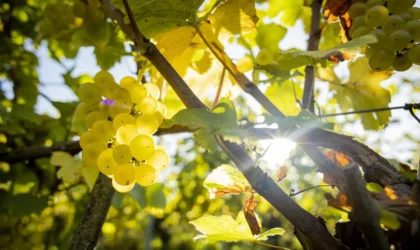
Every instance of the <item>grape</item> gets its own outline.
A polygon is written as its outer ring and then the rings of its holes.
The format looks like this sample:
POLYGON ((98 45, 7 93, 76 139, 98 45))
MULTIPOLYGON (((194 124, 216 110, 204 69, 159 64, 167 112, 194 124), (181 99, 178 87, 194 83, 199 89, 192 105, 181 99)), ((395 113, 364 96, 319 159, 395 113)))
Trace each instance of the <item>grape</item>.
POLYGON ((162 113, 162 116, 166 116, 167 112, 167 109, 165 104, 159 101, 158 102, 158 108, 157 113, 158 111, 161 115, 162 113))
POLYGON ((131 141, 139 134, 137 129, 136 126, 132 125, 129 124, 129 125, 120 126, 117 131, 116 134, 116 140, 119 144, 123 144, 130 145, 131 141))
POLYGON ((374 71, 381 71, 385 70, 392 65, 393 61, 395 57, 394 53, 392 51, 382 48, 381 48, 374 51, 369 59, 368 63, 370 68, 374 71))
POLYGON ((413 8, 408 9, 407 13, 408 11, 411 15, 412 13, 413 19, 414 20, 419 20, 420 18, 420 8, 416 7, 411 7, 413 8))
POLYGON ((107 120, 99 120, 94 123, 92 127, 92 131, 93 131, 99 135, 100 135, 102 139, 106 141, 110 140, 114 137, 115 133, 112 122, 107 120))
POLYGON ((101 99, 101 91, 99 88, 99 87, 92 83, 84 83, 86 84, 82 84, 78 89, 78 92, 77 92, 79 99, 87 104, 90 104, 99 102, 101 99))
POLYGON ((402 19, 403 17, 403 20, 407 22, 413 20, 413 14, 408 12, 404 12, 404 13, 399 14, 402 19))
POLYGON ((136 121, 136 125, 140 134, 149 134, 151 135, 156 132, 156 131, 159 126, 158 122, 155 118, 154 115, 142 115, 138 117, 136 121))
POLYGON ((98 105, 96 103, 92 104, 89 104, 89 105, 84 102, 80 102, 77 106, 75 112, 75 116, 79 118, 85 118, 85 116, 91 112, 96 110, 98 109, 98 105))
POLYGON ((97 121, 102 120, 106 120, 106 118, 103 114, 98 111, 92 111, 94 112, 90 112, 85 118, 85 122, 88 128, 92 128, 93 124, 97 121))
POLYGON ((376 49, 372 47, 366 46, 364 49, 364 54, 365 54, 367 58, 371 58, 370 57, 376 49))
POLYGON ((151 115, 155 113, 157 111, 158 107, 158 101, 154 98, 151 96, 144 98, 136 105, 136 110, 141 112, 142 114, 147 115, 151 115))
POLYGON ((365 17, 366 24, 372 27, 377 27, 383 25, 387 20, 389 13, 387 8, 383 6, 379 5, 376 5, 372 7, 367 10, 365 17))
POLYGON ((404 20, 398 15, 392 15, 388 17, 386 21, 382 27, 385 33, 389 34, 396 30, 401 29, 404 24, 404 20))
POLYGON ((102 89, 103 93, 103 97, 104 96, 108 99, 113 99, 113 94, 115 90, 119 88, 119 87, 115 82, 111 81, 108 81, 104 83, 104 88, 102 89))
POLYGON ((357 2, 357 3, 352 4, 348 10, 348 14, 349 14, 351 19, 353 19, 357 17, 365 14, 367 10, 367 6, 366 3, 361 2, 357 2))
POLYGON ((384 1, 383 3, 383 0, 369 0, 368 2, 367 0, 366 6, 367 4, 367 8, 369 8, 373 6, 379 5, 383 5, 384 1))
POLYGON ((360 26, 362 27, 357 28, 353 33, 351 38, 354 39, 355 39, 368 34, 372 29, 366 26, 360 26))
POLYGON ((129 102, 132 102, 130 93, 129 92, 129 91, 123 88, 117 87, 113 92, 112 99, 116 100, 119 99, 125 100, 129 102))
POLYGON ((114 172, 114 179, 118 184, 123 185, 128 185, 132 184, 135 180, 135 176, 136 168, 131 164, 127 164, 122 164, 117 166, 114 172))
POLYGON ((254 67, 254 63, 252 59, 246 56, 239 59, 236 65, 239 72, 244 73, 249 71, 254 67))
POLYGON ((394 50, 394 51, 398 51, 404 49, 412 40, 412 38, 410 34, 405 30, 396 30, 389 35, 388 44, 389 44, 388 48, 394 50))
POLYGON ((274 56, 272 52, 267 49, 263 48, 264 49, 261 49, 255 59, 257 64, 262 65, 262 66, 271 64, 274 60, 274 56))
POLYGON ((106 146, 106 145, 100 142, 94 142, 85 146, 85 147, 82 151, 82 159, 84 163, 88 166, 97 166, 97 161, 98 157, 101 153, 103 151, 108 148, 106 146))
POLYGON ((152 136, 148 135, 139 135, 133 139, 130 144, 130 150, 132 154, 136 159, 140 161, 144 161, 151 157, 155 149, 154 140, 152 136))
POLYGON ((129 146, 124 144, 120 144, 116 146, 115 145, 113 152, 113 159, 119 164, 129 163, 132 159, 132 154, 131 154, 129 146))
POLYGON ((100 139, 99 135, 95 132, 91 130, 90 131, 86 131, 81 134, 80 136, 79 143, 81 147, 81 148, 85 148, 86 146, 87 145, 94 142, 100 141, 100 139))
POLYGON ((98 106, 99 108, 99 112, 105 116, 105 117, 109 117, 110 116, 109 109, 110 105, 108 104, 111 102, 113 103, 114 101, 112 100, 107 99, 100 101, 100 102, 98 106))
POLYGON ((164 149, 156 149, 153 153, 153 154, 147 161, 148 164, 152 165, 155 169, 159 170, 163 170, 164 169, 168 166, 170 158, 164 149))
POLYGON ((409 69, 412 65, 413 64, 409 59, 407 54, 403 54, 405 55, 398 55, 396 56, 392 65, 395 70, 398 71, 405 71, 409 69))
POLYGON ((113 149, 109 148, 104 150, 99 154, 99 155, 97 159, 97 166, 100 172, 101 172, 106 175, 113 175, 115 170, 116 169, 118 165, 117 162, 114 161, 113 156, 113 149))
POLYGON ((420 65, 420 44, 416 44, 409 50, 408 55, 409 60, 415 64, 420 65))
POLYGON ((112 179, 112 185, 116 191, 120 192, 121 193, 125 193, 131 191, 134 186, 135 186, 135 182, 132 183, 128 185, 121 185, 116 182, 115 179, 112 179))
POLYGON ((114 78, 109 72, 102 70, 103 71, 99 71, 94 77, 94 82, 102 91, 105 87, 105 83, 108 82, 113 82, 115 81, 114 78))
POLYGON ((143 164, 138 167, 135 172, 135 179, 137 183, 141 186, 149 186, 153 184, 157 181, 157 173, 156 169, 152 166, 148 164, 143 164))
POLYGON ((401 13, 407 10, 414 5, 415 1, 416 0, 387 0, 387 7, 391 13, 401 13))
POLYGON ((115 117, 119 114, 123 113, 127 113, 129 114, 131 112, 132 104, 130 101, 122 99, 116 99, 114 105, 111 105, 109 109, 109 114, 110 112, 111 117, 115 117))
POLYGON ((404 26, 404 30, 405 30, 413 37, 415 41, 420 41, 420 21, 418 20, 414 20, 416 21, 411 21, 407 22, 404 26))
POLYGON ((159 112, 155 112, 152 116, 155 118, 158 124, 158 127, 160 127, 164 120, 164 119, 163 115, 159 112))
POLYGON ((374 48, 380 48, 385 46, 387 42, 386 35, 386 34, 383 30, 379 29, 374 29, 374 30, 370 32, 370 34, 375 35, 378 41, 377 43, 369 44, 369 47, 374 48))
POLYGON ((149 94, 146 88, 142 85, 136 84, 138 85, 134 85, 129 88, 129 91, 131 95, 132 101, 133 103, 138 104, 145 98, 149 96, 149 94))
POLYGON ((160 90, 158 86, 155 84, 149 83, 145 83, 147 84, 143 84, 143 85, 146 89, 151 97, 156 98, 154 99, 159 99, 160 94, 160 90))
POLYGON ((133 77, 129 76, 128 76, 121 78, 119 85, 120 83, 120 87, 128 90, 135 85, 137 85, 137 80, 133 77))
POLYGON ((132 124, 130 125, 135 125, 135 121, 134 117, 129 114, 125 113, 121 113, 116 116, 115 117, 113 121, 113 126, 116 131, 120 126, 127 125, 132 124))

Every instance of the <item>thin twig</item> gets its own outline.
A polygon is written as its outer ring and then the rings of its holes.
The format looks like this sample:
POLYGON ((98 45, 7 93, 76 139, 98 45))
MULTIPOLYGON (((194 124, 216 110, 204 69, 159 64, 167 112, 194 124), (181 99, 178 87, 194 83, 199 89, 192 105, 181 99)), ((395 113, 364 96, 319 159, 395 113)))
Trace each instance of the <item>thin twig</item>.
POLYGON ((219 100, 223 86, 225 74, 226 69, 224 66, 222 72, 220 79, 216 95, 214 101, 213 100, 212 110, 214 109, 219 100))
POLYGON ((263 246, 275 249, 287 250, 291 250, 288 248, 282 247, 269 244, 260 242, 261 241, 255 241, 257 240, 251 242, 253 242, 253 243, 263 246))
POLYGON ((144 42, 145 38, 139 29, 132 12, 127 0, 122 0, 123 4, 125 9, 134 33, 135 41, 134 41, 136 44, 136 48, 143 48, 144 46, 144 42))
POLYGON ((289 196, 293 197, 294 196, 295 196, 299 194, 315 188, 324 187, 329 186, 330 187, 334 185, 322 184, 324 185, 319 185, 310 187, 299 191, 295 193, 293 188, 292 190, 291 188, 289 196))

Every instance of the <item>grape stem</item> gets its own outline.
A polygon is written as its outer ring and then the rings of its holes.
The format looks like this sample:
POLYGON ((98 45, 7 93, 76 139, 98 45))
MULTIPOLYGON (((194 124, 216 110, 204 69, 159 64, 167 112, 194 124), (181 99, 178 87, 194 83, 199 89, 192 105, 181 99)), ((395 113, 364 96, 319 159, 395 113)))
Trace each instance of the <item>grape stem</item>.
POLYGON ((226 68, 223 68, 219 83, 217 91, 215 98, 213 102, 212 110, 214 109, 220 98, 220 96, 223 86, 224 79, 226 68))

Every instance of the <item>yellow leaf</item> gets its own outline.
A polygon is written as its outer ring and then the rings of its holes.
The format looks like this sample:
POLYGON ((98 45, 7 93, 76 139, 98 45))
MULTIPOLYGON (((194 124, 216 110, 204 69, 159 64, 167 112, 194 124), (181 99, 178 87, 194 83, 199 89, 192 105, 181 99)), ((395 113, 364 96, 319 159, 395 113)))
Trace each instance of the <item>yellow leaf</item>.
MULTIPOLYGON (((268 87, 265 94, 281 112, 288 116, 295 116, 299 114, 300 110, 296 102, 293 87, 292 82, 286 81, 280 84, 275 83, 268 87)), ((301 86, 295 83, 296 94, 298 99, 302 99, 302 94, 303 92, 301 86)))
POLYGON ((187 48, 187 47, 191 45, 191 42, 196 33, 195 28, 190 26, 183 26, 185 27, 180 27, 169 31, 160 33, 153 38, 156 42, 156 46, 165 57, 168 61, 172 62, 178 56, 182 54, 187 48))
POLYGON ((210 22, 212 25, 215 32, 223 42, 227 41, 232 35, 237 34, 244 34, 249 32, 255 29, 256 24, 258 20, 256 13, 255 4, 255 0, 228 0, 223 3, 219 5, 216 9, 209 17, 210 22))
POLYGON ((60 168, 57 172, 57 177, 61 179, 65 182, 71 184, 71 183, 75 183, 80 177, 81 166, 81 162, 74 159, 72 155, 66 152, 59 151, 57 152, 53 152, 50 161, 51 164, 56 166, 60 166, 60 168))

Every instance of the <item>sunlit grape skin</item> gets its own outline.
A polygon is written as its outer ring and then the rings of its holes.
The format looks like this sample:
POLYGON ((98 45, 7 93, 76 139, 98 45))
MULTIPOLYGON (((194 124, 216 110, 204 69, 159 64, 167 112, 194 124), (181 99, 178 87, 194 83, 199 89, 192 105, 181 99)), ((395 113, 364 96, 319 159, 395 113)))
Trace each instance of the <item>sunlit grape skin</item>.
POLYGON ((101 95, 99 87, 98 87, 93 83, 86 83, 82 85, 79 88, 77 93, 80 100, 88 104, 96 103, 100 101, 101 99, 101 95))
POLYGON ((113 149, 107 148, 109 149, 106 149, 99 154, 97 161, 97 166, 100 172, 101 172, 106 175, 113 175, 115 170, 116 169, 118 165, 117 162, 114 161, 113 156, 113 149))
POLYGON ((369 62, 369 67, 374 71, 381 71, 385 70, 392 65, 392 64, 394 60, 395 56, 393 52, 385 49, 376 49, 372 54, 369 59, 368 64, 369 62))
POLYGON ((153 153, 155 150, 155 146, 153 137, 149 135, 139 135, 133 139, 130 143, 130 150, 134 158, 135 158, 139 161, 144 161, 151 157, 153 153))
POLYGON ((113 176, 115 180, 118 184, 123 185, 123 186, 132 184, 135 180, 135 174, 136 168, 131 164, 122 164, 117 166, 114 172, 114 176, 113 176))
POLYGON ((153 115, 142 115, 138 117, 136 121, 136 126, 141 134, 149 134, 151 135, 156 132, 156 131, 159 126, 158 122, 153 115))
POLYGON ((149 186, 156 182, 157 178, 157 170, 152 166, 148 164, 143 164, 136 169, 135 174, 135 179, 138 184, 142 186, 149 186))
POLYGON ((129 146, 124 144, 120 144, 120 145, 115 146, 113 152, 113 158, 118 164, 122 164, 129 163, 132 159, 132 155, 129 146))
POLYGON ((372 27, 377 27, 383 25, 386 21, 389 14, 388 9, 385 7, 380 5, 376 5, 372 7, 367 10, 365 17, 366 24, 367 24, 372 27))

